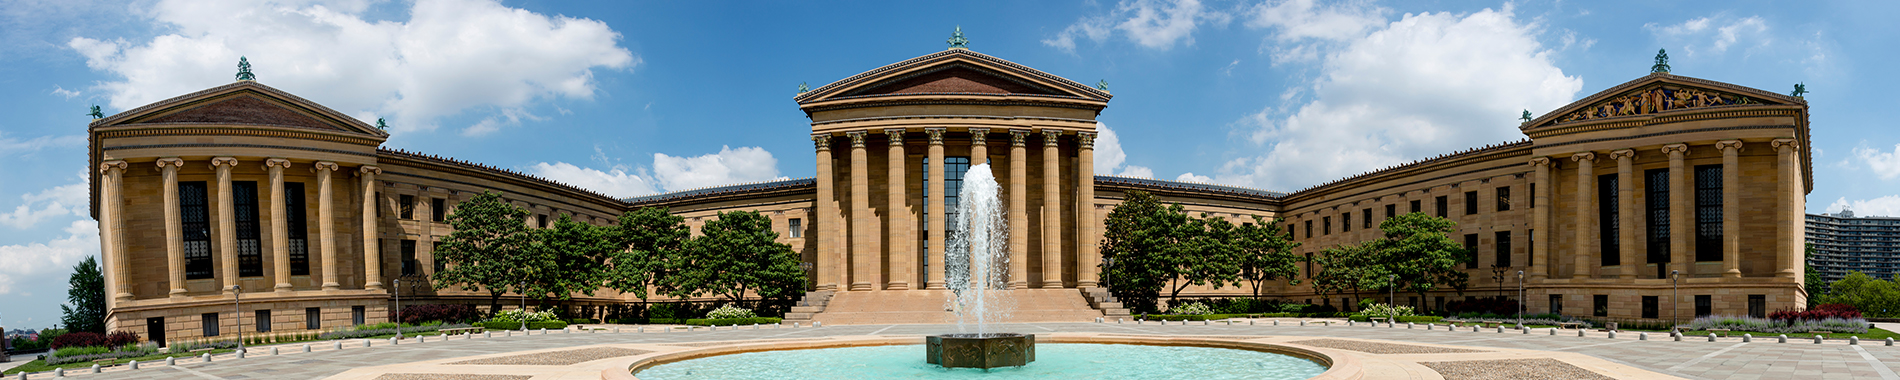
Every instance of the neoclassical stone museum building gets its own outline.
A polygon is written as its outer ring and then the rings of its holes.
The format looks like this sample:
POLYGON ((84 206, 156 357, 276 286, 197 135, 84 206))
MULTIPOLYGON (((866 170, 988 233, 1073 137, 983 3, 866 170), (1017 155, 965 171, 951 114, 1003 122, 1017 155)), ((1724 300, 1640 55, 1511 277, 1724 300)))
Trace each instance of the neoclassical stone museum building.
MULTIPOLYGON (((1430 308, 1470 297, 1516 294, 1521 270, 1528 311, 1617 318, 1671 318, 1673 308, 1704 314, 1758 314, 1806 305, 1801 282, 1805 196, 1811 189, 1807 103, 1800 98, 1658 70, 1522 123, 1525 139, 1448 154, 1288 192, 1093 174, 1095 120, 1113 98, 1108 91, 960 47, 883 66, 796 95, 793 100, 810 118, 810 132, 784 134, 814 142, 815 178, 727 186, 621 199, 496 167, 380 146, 390 134, 342 113, 252 80, 238 81, 96 119, 88 127, 93 209, 99 223, 109 305, 108 327, 162 340, 246 332, 320 329, 386 321, 398 291, 405 301, 487 303, 486 293, 428 289, 428 276, 443 266, 430 255, 433 243, 450 233, 445 218, 462 201, 489 190, 532 212, 531 226, 542 226, 565 213, 583 222, 610 224, 624 211, 665 206, 696 228, 722 211, 753 210, 771 217, 782 240, 809 262, 816 293, 788 318, 841 322, 924 322, 941 311, 946 233, 965 169, 988 162, 1001 186, 1010 226, 1008 284, 1024 290, 1018 317, 1081 321, 1100 316, 1114 305, 1090 302, 1086 290, 1098 287, 1103 219, 1131 190, 1149 191, 1198 215, 1282 218, 1307 255, 1333 245, 1375 239, 1380 220, 1418 211, 1457 221, 1461 241, 1478 253, 1468 290, 1399 296, 1397 302, 1430 308), (235 293, 242 292, 242 311, 233 311, 235 293)), ((1352 303, 1353 295, 1316 296, 1309 286, 1279 283, 1260 291, 1269 298, 1318 304, 1352 303)), ((570 302, 581 309, 626 304, 639 300, 606 289, 570 302)), ((1252 288, 1190 289, 1194 295, 1251 295, 1252 288)))

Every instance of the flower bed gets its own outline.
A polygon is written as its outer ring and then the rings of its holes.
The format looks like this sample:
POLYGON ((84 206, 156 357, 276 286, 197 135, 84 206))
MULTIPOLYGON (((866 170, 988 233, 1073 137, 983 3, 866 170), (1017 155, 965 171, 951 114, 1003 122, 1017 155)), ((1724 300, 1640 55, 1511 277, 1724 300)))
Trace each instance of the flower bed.
POLYGON ((1869 325, 1864 318, 1857 318, 1791 319, 1781 320, 1769 318, 1758 318, 1743 316, 1707 316, 1697 318, 1683 325, 1683 329, 1693 331, 1713 329, 1726 329, 1738 332, 1757 332, 1775 334, 1801 334, 1813 331, 1826 331, 1836 333, 1868 333, 1869 325))

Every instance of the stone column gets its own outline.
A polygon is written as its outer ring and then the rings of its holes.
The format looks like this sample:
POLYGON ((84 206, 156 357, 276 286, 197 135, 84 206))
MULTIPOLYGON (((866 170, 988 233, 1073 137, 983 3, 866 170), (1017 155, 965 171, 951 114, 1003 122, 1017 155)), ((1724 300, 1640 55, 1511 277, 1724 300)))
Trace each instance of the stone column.
POLYGON ((211 161, 211 166, 215 169, 217 182, 217 207, 216 211, 218 228, 217 237, 219 250, 218 255, 220 262, 218 275, 221 279, 222 289, 228 290, 237 285, 238 276, 234 196, 231 182, 233 169, 239 161, 232 157, 214 157, 211 161))
POLYGON ((164 213, 169 287, 169 297, 186 297, 187 290, 185 284, 185 261, 183 257, 181 204, 180 206, 177 171, 185 162, 180 158, 160 158, 156 163, 162 172, 164 213))
POLYGON ((1776 247, 1777 277, 1798 281, 1803 272, 1801 259, 1805 252, 1805 219, 1803 201, 1805 197, 1804 183, 1797 157, 1799 148, 1797 139, 1778 139, 1771 142, 1777 153, 1777 178, 1779 186, 1777 201, 1781 215, 1777 217, 1777 230, 1780 246, 1776 247))
POLYGON ((287 208, 288 202, 286 198, 283 171, 291 166, 290 160, 279 158, 272 158, 265 161, 265 166, 270 179, 270 193, 271 249, 273 260, 273 270, 274 290, 278 292, 291 292, 292 288, 288 253, 289 245, 288 212, 287 208))
POLYGON ((1691 189, 1690 172, 1684 161, 1689 149, 1687 144, 1670 144, 1663 146, 1662 151, 1669 155, 1670 241, 1671 269, 1684 276, 1693 275, 1693 267, 1695 260, 1692 249, 1695 238, 1693 201, 1691 189))
POLYGON ((945 184, 946 178, 943 140, 944 128, 926 128, 925 131, 928 136, 927 159, 929 163, 927 176, 929 180, 928 187, 927 211, 929 215, 926 227, 928 244, 927 248, 928 262, 925 289, 946 289, 944 272, 945 268, 946 230, 946 215, 945 184))
POLYGON ((125 247, 124 229, 123 172, 129 165, 125 160, 112 160, 101 163, 100 206, 100 224, 99 228, 102 246, 102 265, 111 270, 107 274, 107 284, 114 290, 113 299, 115 303, 131 301, 133 297, 131 285, 129 281, 130 256, 125 247))
POLYGON ((1645 264, 1638 254, 1639 247, 1638 242, 1643 240, 1637 227, 1639 223, 1635 190, 1635 178, 1633 166, 1634 150, 1624 149, 1610 152, 1610 156, 1618 162, 1618 226, 1620 265, 1618 277, 1624 279, 1633 279, 1637 277, 1637 269, 1645 264))
POLYGON ((1076 212, 1077 234, 1076 232, 1078 288, 1092 288, 1097 286, 1099 275, 1097 247, 1098 243, 1094 216, 1093 171, 1093 144, 1096 133, 1088 132, 1080 132, 1077 136, 1078 154, 1076 188, 1076 212))
POLYGON ((834 193, 833 162, 831 151, 831 134, 826 133, 811 135, 816 152, 816 171, 817 193, 816 203, 818 228, 815 237, 818 250, 814 256, 816 274, 819 279, 818 290, 825 291, 840 291, 839 284, 847 282, 846 276, 841 271, 847 261, 839 252, 842 242, 837 241, 834 232, 841 228, 835 217, 839 212, 834 193))
POLYGON ((889 145, 887 156, 889 178, 887 182, 887 210, 885 215, 888 226, 888 253, 889 277, 885 288, 892 290, 910 290, 910 283, 914 278, 915 252, 909 248, 913 242, 912 229, 913 223, 907 202, 906 157, 903 140, 905 130, 900 128, 884 129, 889 145))
POLYGON ((1740 194, 1739 190, 1740 182, 1739 152, 1744 144, 1738 140, 1725 140, 1716 142, 1723 155, 1723 219, 1722 223, 1723 263, 1723 277, 1741 277, 1740 262, 1740 194))
POLYGON ((1043 204, 1041 216, 1042 222, 1042 245, 1043 279, 1041 288, 1062 288, 1064 284, 1062 262, 1063 257, 1061 233, 1062 205, 1060 198, 1060 162, 1059 141, 1062 131, 1053 129, 1042 129, 1044 138, 1043 161, 1043 204))
POLYGON ((1550 261, 1551 234, 1550 217, 1554 210, 1551 203, 1552 181, 1551 173, 1553 161, 1548 157, 1535 157, 1530 160, 1530 164, 1535 167, 1532 211, 1533 227, 1532 261, 1529 273, 1532 281, 1547 279, 1553 267, 1550 261))
POLYGON ((1572 279, 1586 279, 1590 277, 1593 270, 1601 262, 1591 262, 1597 253, 1591 250, 1593 239, 1592 231, 1596 228, 1594 204, 1595 188, 1594 162, 1596 155, 1592 152, 1574 153, 1572 157, 1577 163, 1577 188, 1575 196, 1575 221, 1573 233, 1574 244, 1573 255, 1575 262, 1572 279))
POLYGON ((375 175, 380 174, 382 170, 376 166, 364 165, 359 168, 360 179, 363 187, 361 197, 363 199, 361 212, 362 224, 363 258, 365 265, 365 290, 383 290, 383 285, 380 281, 383 274, 382 265, 384 260, 380 257, 379 230, 379 222, 376 218, 376 209, 381 202, 377 196, 375 175))
POLYGON ((850 290, 857 291, 875 290, 875 279, 880 261, 876 238, 877 223, 869 208, 868 157, 864 142, 866 132, 861 131, 846 132, 851 141, 851 191, 849 195, 851 203, 851 229, 852 243, 849 248, 853 259, 851 263, 853 278, 850 285, 850 290))
POLYGON ((972 128, 968 130, 972 135, 970 159, 971 159, 971 166, 980 165, 987 163, 987 136, 990 131, 986 128, 972 128))
POLYGON ((1009 130, 1011 141, 1008 220, 1010 225, 1010 256, 1009 289, 1020 289, 1028 287, 1027 251, 1028 247, 1027 237, 1028 233, 1026 211, 1027 180, 1026 165, 1026 140, 1030 130, 1009 130))
POLYGON ((314 164, 313 168, 318 174, 318 211, 319 241, 322 270, 322 278, 321 285, 323 290, 330 291, 339 290, 336 238, 336 233, 334 223, 334 212, 332 184, 332 174, 339 168, 335 162, 321 161, 314 164))

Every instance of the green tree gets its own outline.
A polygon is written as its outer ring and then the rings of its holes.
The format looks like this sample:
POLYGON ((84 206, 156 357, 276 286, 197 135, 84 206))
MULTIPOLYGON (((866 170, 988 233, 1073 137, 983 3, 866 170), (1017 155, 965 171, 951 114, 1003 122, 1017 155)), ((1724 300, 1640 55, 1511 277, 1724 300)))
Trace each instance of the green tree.
POLYGON ((435 273, 433 287, 438 290, 454 286, 468 291, 487 291, 491 298, 491 316, 500 310, 500 297, 507 292, 528 292, 523 284, 534 278, 542 263, 533 252, 533 234, 526 225, 527 211, 506 202, 498 193, 485 192, 467 201, 460 203, 447 218, 454 231, 435 246, 434 255, 445 263, 445 270, 435 273))
POLYGON ((61 323, 71 332, 84 332, 105 333, 106 296, 103 275, 98 263, 94 257, 88 256, 73 267, 73 273, 69 278, 68 305, 61 305, 62 313, 61 323))
POLYGON ((1151 194, 1144 191, 1133 190, 1126 192, 1125 199, 1106 216, 1101 247, 1102 263, 1102 281, 1113 295, 1138 312, 1156 311, 1160 292, 1174 276, 1175 263, 1166 251, 1181 244, 1180 226, 1185 220, 1185 213, 1180 205, 1164 206, 1151 194))
POLYGON ((789 298, 803 290, 804 272, 799 265, 799 258, 787 244, 777 243, 778 233, 772 230, 770 218, 753 211, 720 212, 716 220, 710 221, 701 227, 702 236, 690 240, 678 258, 668 263, 669 276, 664 281, 671 284, 669 295, 682 298, 698 294, 715 294, 736 302, 742 301, 748 291, 766 299, 789 298))
POLYGON ((1456 224, 1449 220, 1420 213, 1409 213, 1384 220, 1380 226, 1385 238, 1366 243, 1372 252, 1373 262, 1387 274, 1397 275, 1395 283, 1387 284, 1385 276, 1369 279, 1367 288, 1382 288, 1389 286, 1417 294, 1422 298, 1428 292, 1444 286, 1462 290, 1467 286, 1468 275, 1459 267, 1470 260, 1472 254, 1468 249, 1452 239, 1450 235, 1456 228, 1456 224))
POLYGON ((532 274, 528 281, 528 294, 542 301, 553 299, 568 300, 575 293, 591 295, 604 284, 602 265, 616 252, 621 250, 618 245, 610 236, 612 231, 606 228, 574 221, 569 214, 562 213, 550 228, 533 230, 534 240, 530 246, 533 257, 532 274))
POLYGON ((1284 278, 1290 286, 1300 284, 1298 263, 1304 261, 1304 258, 1291 252, 1301 244, 1292 241, 1290 236, 1281 225, 1282 221, 1277 218, 1270 220, 1254 215, 1254 223, 1241 225, 1237 232, 1238 265, 1241 271, 1241 279, 1252 286, 1254 299, 1259 300, 1262 286, 1268 281, 1284 278))
MULTIPOLYGON (((1828 284, 1814 266, 1810 265, 1805 265, 1805 275, 1804 288, 1807 293, 1807 307, 1812 308, 1818 305, 1822 297, 1829 293, 1828 284)), ((1802 262, 1807 264, 1814 255, 1816 251, 1814 244, 1806 242, 1805 255, 1802 262)))
POLYGON ((1179 224, 1179 239, 1182 243, 1163 250, 1172 265, 1169 307, 1179 305, 1178 296, 1188 285, 1209 286, 1218 289, 1226 285, 1239 283, 1242 270, 1239 227, 1221 217, 1208 217, 1205 213, 1198 219, 1187 219, 1182 212, 1183 219, 1167 218, 1179 224))
MULTIPOLYGON (((1375 250, 1368 244, 1342 244, 1321 250, 1313 259, 1313 263, 1321 268, 1311 278, 1312 288, 1324 300, 1328 294, 1355 294, 1364 289, 1377 287, 1386 280, 1387 269, 1378 264, 1375 250)), ((1348 309, 1353 305, 1342 302, 1341 309, 1348 309)))
POLYGON ((1900 285, 1893 281, 1882 280, 1858 271, 1852 271, 1842 279, 1834 282, 1830 285, 1831 291, 1821 298, 1820 304, 1832 304, 1836 303, 1852 305, 1868 317, 1889 317, 1900 314, 1900 285))
POLYGON ((667 275, 667 262, 680 255, 690 237, 690 229, 685 225, 682 217, 671 215, 666 207, 647 207, 620 215, 618 226, 613 229, 612 239, 622 249, 615 251, 606 264, 606 286, 622 293, 631 294, 641 299, 643 305, 647 303, 653 289, 658 289, 661 295, 668 293, 673 289, 659 289, 664 285, 670 285, 664 279, 667 275))

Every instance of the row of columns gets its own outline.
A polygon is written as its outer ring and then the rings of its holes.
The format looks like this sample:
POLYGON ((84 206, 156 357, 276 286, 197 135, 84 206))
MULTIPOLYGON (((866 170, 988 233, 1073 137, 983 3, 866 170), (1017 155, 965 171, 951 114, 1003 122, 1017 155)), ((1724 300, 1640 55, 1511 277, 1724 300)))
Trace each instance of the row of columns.
MULTIPOLYGON (((849 235, 820 232, 820 251, 816 256, 828 274, 821 275, 821 290, 876 290, 880 285, 872 282, 882 263, 892 269, 883 289, 896 290, 911 289, 915 237, 908 233, 915 222, 907 210, 906 154, 902 128, 881 130, 887 136, 888 202, 883 222, 888 224, 889 236, 878 236, 878 217, 870 211, 868 155, 865 144, 868 131, 844 132, 850 142, 849 235), (848 249, 852 247, 876 247, 884 239, 891 240, 882 262, 877 249, 848 249)), ((1044 128, 1043 167, 1043 279, 1041 287, 1062 287, 1062 222, 1060 130, 1044 128)), ((1032 130, 1007 129, 1010 139, 1010 180, 1007 188, 1011 259, 1009 287, 1028 288, 1028 284, 1027 139, 1032 130)), ((929 196, 926 200, 928 269, 922 289, 944 289, 945 209, 944 128, 926 128, 929 196)), ((1087 288, 1096 284, 1093 202, 1093 132, 1078 132, 1077 218, 1078 284, 1087 288)), ((818 222, 825 226, 842 226, 835 192, 831 133, 813 135, 818 164, 818 222)), ((971 165, 987 164, 987 128, 971 128, 971 165)))
MULTIPOLYGON (((130 301, 133 297, 129 272, 130 256, 125 243, 124 191, 123 174, 130 164, 123 160, 110 160, 101 164, 100 205, 102 253, 110 269, 107 280, 115 301, 130 301)), ((166 257, 170 297, 187 297, 183 239, 184 235, 178 183, 178 171, 186 163, 182 158, 159 158, 155 163, 161 174, 166 257)), ((218 270, 222 289, 229 290, 238 284, 238 271, 235 200, 232 185, 232 171, 240 162, 234 157, 214 157, 210 163, 215 172, 218 232, 215 238, 221 264, 218 270)), ((269 213, 271 220, 274 291, 292 292, 290 280, 288 214, 283 172, 293 164, 287 159, 272 158, 263 161, 269 177, 269 213)), ((337 163, 326 161, 314 162, 311 170, 317 174, 319 236, 317 242, 322 270, 321 285, 325 291, 339 289, 332 172, 340 170, 337 163)), ((358 169, 363 185, 362 234, 364 246, 366 289, 381 290, 375 214, 375 175, 382 172, 377 166, 363 165, 358 169)))
MULTIPOLYGON (((1797 139, 1776 139, 1770 143, 1777 153, 1776 207, 1783 214, 1778 218, 1776 255, 1777 277, 1796 278, 1802 232, 1797 224, 1802 218, 1805 191, 1801 181, 1797 139)), ((1670 248, 1672 269, 1688 275, 1694 262, 1695 205, 1691 173, 1685 162, 1689 149, 1688 144, 1668 144, 1659 150, 1669 156, 1670 248)), ((1590 278, 1596 251, 1592 249, 1594 227, 1599 225, 1596 199, 1597 177, 1595 173, 1596 152, 1578 152, 1569 156, 1577 165, 1573 207, 1575 227, 1571 230, 1574 256, 1573 279, 1590 278)), ((1633 148, 1610 151, 1609 158, 1617 161, 1618 224, 1620 265, 1615 277, 1627 279, 1637 278, 1637 268, 1643 264, 1639 241, 1648 237, 1642 234, 1639 203, 1634 201, 1636 192, 1633 162, 1638 153, 1633 148)), ((1712 145, 1722 153, 1722 277, 1740 278, 1741 229, 1740 154, 1744 143, 1739 140, 1721 140, 1712 145)), ((1530 162, 1535 168, 1535 206, 1538 210, 1533 213, 1533 279, 1549 276, 1551 216, 1556 210, 1550 207, 1554 161, 1549 157, 1535 157, 1530 162)))

